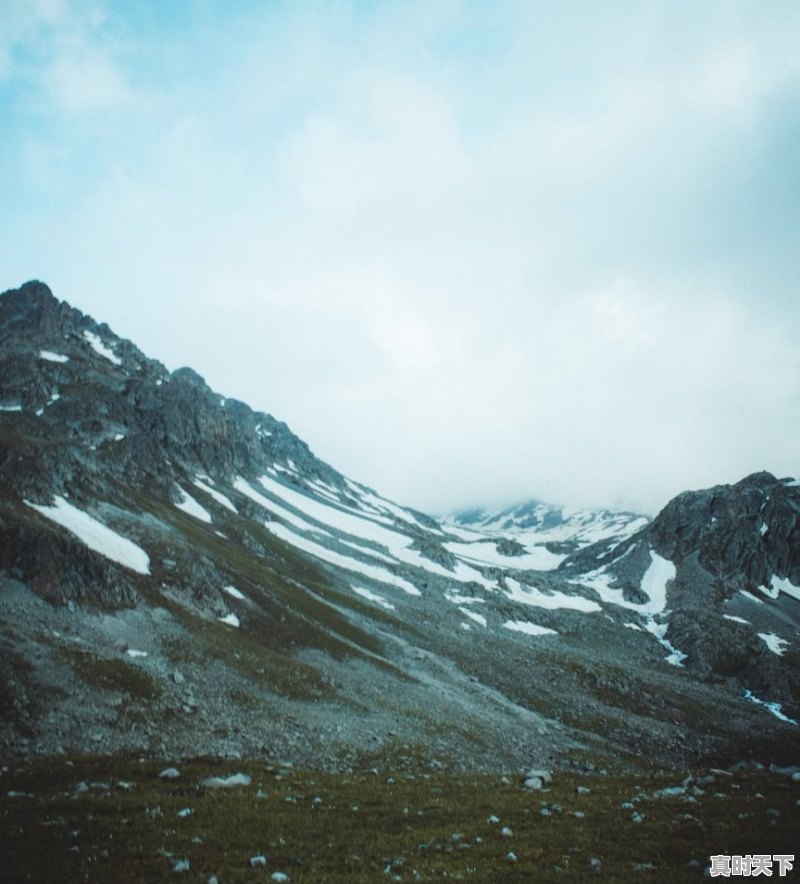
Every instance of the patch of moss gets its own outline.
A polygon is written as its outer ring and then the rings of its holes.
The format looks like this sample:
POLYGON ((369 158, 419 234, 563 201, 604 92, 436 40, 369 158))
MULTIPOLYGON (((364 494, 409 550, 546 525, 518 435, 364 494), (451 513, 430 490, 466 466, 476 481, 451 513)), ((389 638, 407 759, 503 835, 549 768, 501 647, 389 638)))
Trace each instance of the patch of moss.
POLYGON ((125 694, 134 700, 145 702, 157 700, 162 694, 161 686, 146 672, 122 659, 100 657, 92 653, 75 647, 61 646, 55 650, 56 655, 68 663, 79 678, 88 686, 101 690, 125 694))

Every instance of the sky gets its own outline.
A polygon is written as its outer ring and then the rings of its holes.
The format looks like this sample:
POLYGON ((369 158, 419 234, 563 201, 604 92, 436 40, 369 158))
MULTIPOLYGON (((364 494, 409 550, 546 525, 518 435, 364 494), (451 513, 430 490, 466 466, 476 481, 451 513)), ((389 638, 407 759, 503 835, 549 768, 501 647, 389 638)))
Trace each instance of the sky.
POLYGON ((35 278, 172 369, 189 364, 216 390, 284 420, 323 460, 392 499, 432 513, 537 498, 570 506, 626 508, 653 514, 679 491, 735 481, 758 469, 797 477, 800 469, 800 7, 796 0, 557 0, 261 0, 1 0, 0 10, 0 291, 35 278))

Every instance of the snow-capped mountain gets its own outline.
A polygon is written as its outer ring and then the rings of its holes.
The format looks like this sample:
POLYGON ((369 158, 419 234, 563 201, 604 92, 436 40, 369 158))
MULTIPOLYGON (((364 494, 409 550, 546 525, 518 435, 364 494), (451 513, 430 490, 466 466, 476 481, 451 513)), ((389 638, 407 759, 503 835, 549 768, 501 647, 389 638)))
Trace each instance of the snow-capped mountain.
POLYGON ((551 505, 538 500, 531 500, 524 503, 497 510, 488 510, 481 508, 462 510, 445 517, 444 521, 448 524, 464 527, 508 537, 510 541, 556 544, 571 551, 577 548, 602 541, 617 542, 629 536, 646 525, 650 520, 643 515, 622 511, 573 509, 551 505))
POLYGON ((675 500, 653 522, 630 513, 573 513, 536 502, 501 513, 471 513, 439 520, 396 504, 323 462, 279 420, 214 393, 190 368, 171 372, 34 281, 0 296, 0 630, 3 688, 0 752, 133 748, 181 754, 262 753, 333 767, 384 753, 471 768, 586 759, 635 765, 643 755, 665 764, 719 759, 756 751, 775 760, 797 752, 799 719, 800 487, 765 476, 675 500))

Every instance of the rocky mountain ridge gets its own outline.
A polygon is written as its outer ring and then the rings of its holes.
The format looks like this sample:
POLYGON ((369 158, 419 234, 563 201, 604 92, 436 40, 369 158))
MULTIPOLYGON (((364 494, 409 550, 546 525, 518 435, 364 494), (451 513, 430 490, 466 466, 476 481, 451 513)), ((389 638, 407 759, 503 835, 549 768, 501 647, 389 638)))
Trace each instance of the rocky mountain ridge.
POLYGON ((496 516, 455 517, 441 521, 395 504, 323 463, 283 422, 213 392, 190 368, 171 372, 110 330, 55 298, 45 285, 36 281, 0 296, 0 642, 5 686, 0 691, 0 754, 127 748, 174 755, 262 753, 320 767, 351 766, 379 757, 473 769, 540 764, 685 764, 751 755, 792 763, 798 756, 800 599, 797 483, 760 474, 733 485, 679 496, 651 522, 632 514, 559 512, 538 503, 496 516))

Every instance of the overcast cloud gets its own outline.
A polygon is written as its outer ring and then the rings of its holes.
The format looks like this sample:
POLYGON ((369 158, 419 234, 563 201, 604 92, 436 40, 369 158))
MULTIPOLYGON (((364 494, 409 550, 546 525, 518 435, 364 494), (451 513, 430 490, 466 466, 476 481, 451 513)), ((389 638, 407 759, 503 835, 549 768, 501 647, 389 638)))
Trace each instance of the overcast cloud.
POLYGON ((536 497, 572 505, 623 506, 653 513, 678 491, 732 481, 761 468, 786 476, 800 474, 800 5, 792 1, 579 2, 427 2, 307 2, 6 0, 0 7, 0 261, 2 289, 35 278, 172 368, 191 364, 214 388, 285 420, 325 461, 396 500, 432 511, 536 497))

